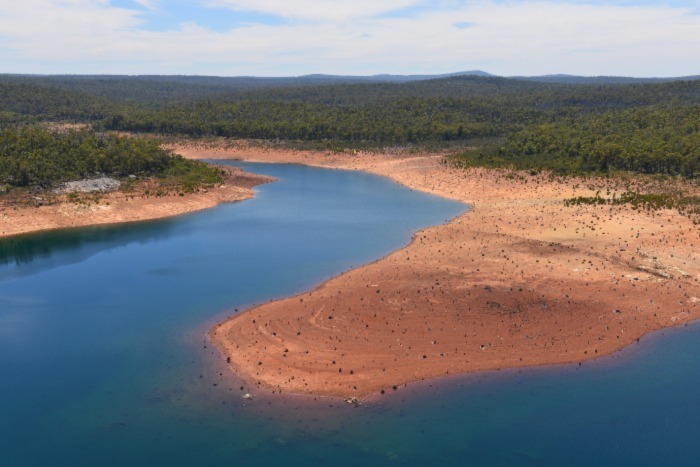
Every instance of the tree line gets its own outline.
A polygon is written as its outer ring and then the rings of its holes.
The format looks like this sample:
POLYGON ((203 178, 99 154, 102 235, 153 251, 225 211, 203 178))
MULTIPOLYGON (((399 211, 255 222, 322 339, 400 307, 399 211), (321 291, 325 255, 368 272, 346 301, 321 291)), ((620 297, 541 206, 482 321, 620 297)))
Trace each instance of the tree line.
POLYGON ((679 175, 688 178, 700 178, 700 105, 662 105, 613 111, 578 119, 568 118, 545 124, 533 125, 509 135, 503 144, 484 147, 479 150, 462 154, 452 160, 457 165, 477 165, 506 166, 522 169, 547 169, 563 174, 597 172, 628 171, 647 174, 679 175))
POLYGON ((201 184, 210 184, 222 181, 221 171, 200 162, 187 160, 161 148, 155 140, 120 137, 86 130, 80 131, 55 132, 38 126, 6 127, 0 131, 0 187, 7 189, 21 187, 52 188, 63 182, 102 176, 125 178, 130 176, 145 177, 175 178, 181 182, 185 189, 193 189, 201 184))
POLYGON ((371 147, 455 143, 473 146, 474 140, 494 142, 454 160, 460 164, 510 165, 521 168, 547 168, 563 172, 626 170, 647 173, 665 173, 697 178, 697 109, 700 104, 700 80, 655 83, 585 84, 551 83, 493 77, 465 76, 401 83, 356 83, 316 84, 302 80, 296 81, 161 77, 39 77, 0 75, 0 128, 46 121, 74 121, 90 123, 97 132, 120 131, 199 137, 213 136, 322 143, 371 147))

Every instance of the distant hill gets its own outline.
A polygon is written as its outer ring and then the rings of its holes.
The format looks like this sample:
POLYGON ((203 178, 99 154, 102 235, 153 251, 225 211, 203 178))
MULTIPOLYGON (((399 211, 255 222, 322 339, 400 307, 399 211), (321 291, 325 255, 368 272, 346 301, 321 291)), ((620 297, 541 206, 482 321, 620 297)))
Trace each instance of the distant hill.
POLYGON ((700 80, 700 75, 687 76, 683 77, 657 78, 641 78, 610 76, 593 76, 589 77, 563 74, 553 74, 555 75, 532 76, 515 76, 510 78, 514 79, 547 83, 572 84, 634 84, 657 83, 680 81, 689 81, 700 80))
POLYGON ((175 101, 190 102, 221 96, 274 89, 306 88, 328 85, 358 85, 403 84, 417 83, 435 79, 444 79, 465 77, 478 79, 496 77, 485 72, 476 70, 437 75, 391 75, 387 74, 368 76, 346 76, 317 74, 293 77, 258 77, 250 76, 228 77, 172 75, 44 75, 0 74, 0 83, 9 83, 52 88, 153 107, 160 107, 170 105, 175 101))
POLYGON ((496 76, 480 70, 465 71, 445 74, 404 75, 386 74, 381 74, 365 76, 355 76, 333 75, 316 74, 303 76, 295 78, 301 80, 324 80, 330 82, 342 82, 346 81, 359 82, 409 82, 445 78, 460 76, 470 76, 491 77, 496 76))
MULTIPOLYGON (((78 84, 82 90, 93 87, 103 88, 108 81, 111 85, 136 81, 167 84, 172 87, 171 91, 177 91, 177 85, 187 85, 206 86, 209 92, 218 91, 244 90, 253 88, 284 87, 315 85, 371 83, 405 83, 455 77, 486 77, 490 78, 501 77, 481 70, 471 70, 442 74, 406 74, 346 75, 314 74, 285 77, 236 76, 232 77, 177 75, 22 75, 0 74, 0 81, 18 81, 39 82, 65 88, 72 88, 78 84)), ((637 84, 700 80, 700 75, 661 78, 657 77, 641 78, 618 76, 581 76, 565 74, 552 74, 536 76, 520 76, 502 77, 514 80, 561 84, 637 84)))
POLYGON ((394 74, 360 75, 346 75, 312 74, 299 76, 279 77, 236 76, 232 77, 185 75, 28 75, 22 75, 0 74, 0 80, 17 79, 52 81, 56 83, 69 83, 79 82, 83 83, 128 80, 135 80, 167 83, 190 84, 239 88, 278 86, 297 86, 306 84, 310 85, 377 82, 409 82, 463 76, 495 77, 496 76, 480 70, 472 70, 443 74, 401 75, 394 74))

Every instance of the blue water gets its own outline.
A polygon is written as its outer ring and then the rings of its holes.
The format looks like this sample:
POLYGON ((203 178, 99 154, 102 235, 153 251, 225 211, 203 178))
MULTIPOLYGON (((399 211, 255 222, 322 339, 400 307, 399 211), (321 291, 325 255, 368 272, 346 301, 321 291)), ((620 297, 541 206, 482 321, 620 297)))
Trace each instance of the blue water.
POLYGON ((700 408, 697 395, 700 382, 699 326, 695 325, 642 339, 642 344, 611 358, 578 366, 472 375, 443 382, 409 386, 358 409, 336 401, 296 399, 242 401, 239 384, 219 374, 217 355, 204 340, 208 325, 235 310, 308 288, 330 276, 375 259, 408 242, 414 230, 442 222, 466 210, 463 205, 410 191, 387 180, 361 173, 323 170, 298 166, 244 164, 253 171, 278 177, 280 181, 259 187, 255 199, 169 220, 131 225, 54 232, 0 241, 0 465, 391 465, 590 465, 597 464, 686 465, 697 464, 700 408))

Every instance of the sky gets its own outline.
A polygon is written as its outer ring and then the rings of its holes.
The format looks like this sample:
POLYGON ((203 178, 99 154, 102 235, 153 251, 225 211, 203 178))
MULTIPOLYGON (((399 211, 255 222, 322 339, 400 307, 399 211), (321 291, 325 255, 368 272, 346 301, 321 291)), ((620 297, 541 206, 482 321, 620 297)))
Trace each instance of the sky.
POLYGON ((0 0, 0 73, 63 74, 159 74, 238 76, 296 76, 315 73, 350 75, 393 74, 438 74, 477 69, 503 76, 565 73, 588 76, 605 75, 647 77, 700 75, 700 0, 289 0, 0 0))

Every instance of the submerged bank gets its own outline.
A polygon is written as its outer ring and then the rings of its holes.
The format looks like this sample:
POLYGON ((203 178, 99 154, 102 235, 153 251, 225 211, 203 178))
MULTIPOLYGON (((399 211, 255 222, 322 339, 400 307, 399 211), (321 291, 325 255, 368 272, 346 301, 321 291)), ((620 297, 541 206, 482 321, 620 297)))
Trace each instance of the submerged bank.
POLYGON ((366 171, 387 176, 407 186, 472 204, 473 210, 445 225, 417 232, 411 244, 377 262, 336 277, 310 292, 253 308, 214 327, 209 334, 236 373, 254 384, 286 392, 359 397, 375 392, 392 390, 413 381, 484 370, 579 362, 615 352, 653 331, 698 318, 700 295, 700 258, 694 251, 700 236, 692 221, 672 211, 641 212, 630 206, 564 206, 563 200, 577 196, 590 196, 598 190, 616 189, 609 180, 552 180, 539 176, 519 176, 497 171, 449 169, 440 163, 441 156, 415 155, 328 154, 248 148, 182 148, 177 151, 191 157, 234 158, 258 161, 287 162, 366 171))

